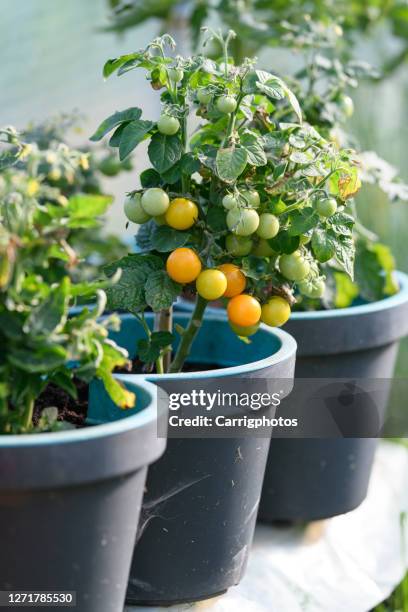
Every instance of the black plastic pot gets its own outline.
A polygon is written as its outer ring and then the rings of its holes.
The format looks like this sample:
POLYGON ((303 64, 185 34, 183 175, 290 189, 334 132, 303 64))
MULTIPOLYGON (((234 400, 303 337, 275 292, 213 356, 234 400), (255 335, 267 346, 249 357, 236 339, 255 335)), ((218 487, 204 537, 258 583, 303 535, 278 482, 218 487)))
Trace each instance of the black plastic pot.
MULTIPOLYGON (((204 599, 225 591, 240 581, 245 568, 253 536, 270 438, 259 438, 254 435, 250 437, 218 439, 211 438, 189 439, 169 439, 166 452, 161 459, 149 469, 136 548, 131 569, 127 601, 134 604, 165 605, 204 599)), ((184 381, 194 379, 199 387, 213 380, 226 384, 228 378, 245 377, 247 392, 251 391, 251 378, 293 379, 296 345, 291 336, 280 330, 271 330, 263 326, 251 345, 246 345, 232 334, 223 314, 217 313, 206 317, 194 346, 191 362, 223 366, 225 369, 148 377, 165 388, 168 381, 184 381)), ((120 332, 111 336, 132 354, 143 331, 134 317, 124 315, 120 332)), ((176 314, 175 322, 185 326, 188 315, 176 314)))
MULTIPOLYGON (((137 413, 126 418, 126 412, 121 412, 121 420, 103 425, 64 432, 0 437, 0 590, 28 591, 76 591, 76 609, 81 612, 120 612, 123 607, 145 480, 148 465, 163 453, 166 440, 156 435, 156 387, 146 382, 127 381, 127 387, 137 394, 137 413)), ((97 400, 93 397, 91 385, 90 405, 94 401, 110 403, 109 398, 96 386, 97 400)), ((44 606, 39 609, 60 609, 44 606)))
MULTIPOLYGON (((276 439, 271 446, 267 465, 258 519, 266 521, 307 521, 331 517, 353 510, 365 499, 378 440, 370 438, 347 438, 343 439, 276 439)), ((408 276, 399 273, 400 291, 397 295, 374 303, 338 310, 294 314, 285 328, 298 342, 298 355, 296 365, 296 378, 329 378, 392 379, 399 340, 408 334, 408 276)), ((385 411, 387 398, 385 393, 380 411, 385 411)), ((290 404, 293 396, 284 401, 290 404)))

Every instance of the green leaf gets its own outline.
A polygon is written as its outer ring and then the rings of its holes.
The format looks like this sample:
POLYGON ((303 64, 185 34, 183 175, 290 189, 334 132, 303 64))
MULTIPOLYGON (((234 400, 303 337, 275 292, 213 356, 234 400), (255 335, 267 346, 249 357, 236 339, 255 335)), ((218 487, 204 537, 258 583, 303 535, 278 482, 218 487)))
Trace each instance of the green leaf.
POLYGON ((152 273, 163 268, 163 261, 158 257, 153 255, 137 254, 133 254, 127 256, 116 262, 105 267, 103 271, 110 277, 120 268, 122 271, 121 279, 112 287, 107 289, 108 307, 112 310, 122 310, 129 311, 134 313, 143 311, 147 305, 145 294, 145 287, 147 280, 152 273))
POLYGON ((86 194, 79 194, 71 197, 69 200, 67 209, 71 218, 69 222, 69 226, 72 227, 72 222, 74 221, 90 219, 92 222, 97 217, 105 213, 113 201, 113 197, 108 195, 86 194))
POLYGON ((191 235, 187 232, 179 231, 165 225, 156 227, 151 238, 151 248, 156 251, 165 253, 173 251, 177 248, 182 247, 191 239, 191 235))
POLYGON ((199 171, 201 166, 200 161, 196 158, 190 153, 187 153, 182 156, 181 162, 181 166, 183 174, 190 176, 195 173, 199 171))
POLYGON ((226 216, 226 212, 224 208, 217 206, 210 205, 206 217, 206 222, 213 232, 222 232, 227 229, 226 216))
POLYGON ((119 148, 119 155, 121 162, 135 149, 138 144, 144 140, 146 136, 153 127, 154 123, 150 121, 140 120, 134 121, 127 124, 122 133, 121 136, 119 148))
POLYGON ((180 161, 179 161, 168 170, 166 172, 162 173, 161 177, 164 182, 170 185, 172 185, 180 181, 181 177, 181 165, 180 161))
POLYGON ((319 223, 319 216, 312 207, 306 207, 305 209, 299 210, 294 211, 290 216, 290 225, 288 229, 289 235, 294 236, 306 233, 319 223))
POLYGON ((162 181, 160 175, 156 170, 150 168, 145 170, 140 174, 140 178, 141 186, 146 189, 152 187, 156 187, 160 186, 162 181))
POLYGON ((216 158, 216 167, 219 178, 225 182, 230 183, 234 182, 242 173, 245 169, 247 164, 247 158, 248 158, 246 150, 242 148, 230 147, 229 148, 219 149, 216 158))
POLYGON ((39 373, 44 374, 57 368, 65 364, 68 358, 67 352, 63 347, 56 345, 50 346, 43 346, 32 349, 17 349, 8 355, 8 359, 11 364, 26 372, 33 373, 39 373))
POLYGON ((119 147, 123 131, 128 126, 130 122, 125 122, 121 124, 117 128, 113 133, 108 143, 110 147, 115 148, 119 147))
POLYGON ((241 136, 240 142, 241 146, 246 150, 248 163, 254 166, 263 166, 267 164, 267 158, 263 148, 261 144, 262 142, 261 137, 250 133, 246 133, 241 136))
POLYGON ((319 262, 323 263, 329 260, 334 256, 335 250, 334 246, 333 241, 325 229, 317 228, 313 232, 311 244, 313 252, 316 258, 319 262))
POLYGON ((159 270, 149 275, 146 282, 146 302, 153 310, 155 312, 165 309, 170 308, 180 293, 181 293, 182 287, 173 281, 164 270, 159 270))
POLYGON ((288 231, 284 230, 279 232, 275 238, 268 240, 268 242, 272 249, 279 253, 291 254, 299 247, 300 241, 299 236, 291 236, 288 231))
POLYGON ((314 158, 313 154, 309 151, 304 152, 297 150, 296 151, 292 151, 289 157, 290 160, 295 163, 304 165, 307 164, 311 163, 314 159, 314 158))
POLYGON ((65 276, 59 285, 52 288, 47 298, 31 310, 30 314, 24 326, 24 331, 33 336, 49 336, 60 326, 66 321, 70 287, 70 279, 65 276))
POLYGON ((151 363, 157 360, 160 356, 162 350, 173 344, 174 336, 169 332, 161 331, 159 332, 153 332, 149 338, 140 340, 137 346, 137 353, 139 358, 146 363, 151 363))
POLYGON ((118 58, 110 59, 106 62, 103 68, 103 74, 104 78, 107 78, 119 68, 126 63, 139 57, 141 53, 137 52, 135 53, 123 55, 118 58))
POLYGON ((137 232, 136 237, 136 244, 141 251, 147 252, 153 250, 152 242, 153 236, 156 230, 157 225, 153 219, 140 226, 137 232))
POLYGON ((102 139, 107 133, 117 126, 122 123, 136 120, 140 119, 142 113, 141 109, 136 107, 132 107, 127 109, 123 111, 117 111, 102 122, 97 129, 90 139, 92 141, 98 141, 102 139))
POLYGON ((178 135, 167 136, 158 132, 159 133, 154 134, 149 144, 148 151, 149 159, 156 170, 161 174, 165 172, 181 159, 183 152, 183 147, 178 135))
POLYGON ((334 272, 334 276, 336 288, 334 303, 336 308, 345 308, 352 305, 353 301, 358 297, 359 293, 359 289, 357 284, 352 281, 346 273, 342 272, 334 272))
POLYGON ((355 277, 362 297, 368 301, 375 301, 398 292, 398 287, 394 276, 395 268, 395 261, 390 250, 387 246, 380 243, 371 244, 360 242, 357 249, 355 264, 355 277))
POLYGON ((112 375, 113 370, 118 367, 122 367, 128 363, 128 357, 127 352, 120 348, 113 342, 109 340, 102 344, 103 355, 101 361, 96 370, 96 374, 103 382, 106 390, 114 403, 122 409, 126 409, 133 408, 136 403, 136 398, 135 394, 127 390, 124 384, 112 375))

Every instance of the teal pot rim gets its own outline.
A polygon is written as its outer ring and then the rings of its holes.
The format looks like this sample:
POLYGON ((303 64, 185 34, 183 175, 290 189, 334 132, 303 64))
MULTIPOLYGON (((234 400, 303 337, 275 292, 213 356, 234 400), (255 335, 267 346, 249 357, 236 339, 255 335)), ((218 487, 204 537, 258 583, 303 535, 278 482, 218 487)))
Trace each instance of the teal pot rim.
POLYGON ((151 425, 156 423, 157 415, 156 399, 157 395, 157 387, 148 381, 145 376, 137 377, 124 377, 117 375, 119 379, 125 378, 126 388, 136 394, 142 392, 147 405, 139 411, 127 416, 124 410, 122 419, 99 425, 65 431, 33 434, 9 434, 0 435, 0 448, 27 448, 43 446, 52 446, 64 444, 75 444, 101 440, 110 437, 118 436, 132 430, 150 429, 151 425))
MULTIPOLYGON (((163 380, 220 378, 229 377, 239 377, 246 374, 257 372, 291 359, 295 358, 297 347, 296 340, 286 331, 261 324, 260 329, 264 332, 274 336, 278 341, 280 345, 276 352, 269 356, 261 359, 238 365, 224 367, 216 369, 192 372, 183 372, 171 374, 142 374, 120 375, 122 379, 127 380, 129 375, 133 379, 143 379, 152 382, 163 380)), ((205 315, 205 320, 209 322, 217 322, 226 323, 226 319, 224 313, 215 311, 205 315)), ((122 314, 120 320, 134 319, 134 316, 130 314, 122 314)), ((188 316, 188 313, 177 311, 178 316, 188 316)))

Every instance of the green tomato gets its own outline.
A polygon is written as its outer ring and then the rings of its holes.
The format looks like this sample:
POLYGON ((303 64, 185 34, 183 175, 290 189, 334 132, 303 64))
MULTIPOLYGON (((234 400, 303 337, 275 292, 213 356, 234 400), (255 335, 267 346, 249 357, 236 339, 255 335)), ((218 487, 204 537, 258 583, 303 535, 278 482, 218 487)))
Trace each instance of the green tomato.
POLYGON ((104 175, 109 177, 118 175, 121 169, 120 165, 116 160, 115 156, 108 156, 100 161, 98 168, 104 175))
POLYGON ((325 284, 324 280, 319 278, 315 280, 310 280, 306 279, 298 283, 298 287, 301 294, 307 297, 317 299, 321 298, 324 294, 325 290, 325 284))
POLYGON ((351 97, 347 95, 343 95, 340 99, 340 105, 343 112, 346 117, 349 118, 353 115, 354 111, 354 105, 353 101, 351 97))
POLYGON ((168 74, 169 80, 175 83, 179 83, 183 79, 184 73, 182 69, 178 68, 170 68, 167 70, 168 74))
POLYGON ((235 111, 237 106, 237 104, 236 100, 233 96, 227 95, 223 95, 217 99, 216 105, 218 110, 222 113, 225 114, 229 114, 235 111))
POLYGON ((125 201, 124 208, 125 214, 129 221, 138 224, 143 224, 150 220, 151 216, 147 214, 142 206, 141 201, 141 196, 138 192, 132 196, 128 196, 125 201))
POLYGON ((252 254, 258 257, 270 257, 277 254, 275 252, 269 244, 266 239, 260 239, 252 251, 252 254))
POLYGON ((156 216, 163 215, 167 210, 169 206, 169 198, 166 192, 159 188, 148 188, 144 193, 141 200, 141 203, 146 213, 152 216, 156 216))
POLYGON ((245 190, 241 192, 241 196, 243 197, 248 207, 256 209, 259 207, 260 203, 260 198, 259 193, 255 190, 245 190))
POLYGON ((178 119, 169 115, 163 114, 160 118, 157 124, 158 129, 160 133, 170 136, 176 134, 180 128, 180 124, 178 119))
POLYGON ((239 257, 248 255, 251 251, 253 244, 252 240, 248 237, 238 236, 233 234, 229 234, 226 238, 225 246, 227 251, 233 256, 239 257))
POLYGON ((309 273, 310 269, 310 265, 303 257, 299 251, 295 251, 294 253, 290 254, 284 254, 280 256, 279 263, 279 269, 283 276, 290 280, 295 281, 300 281, 304 279, 309 273))
POLYGON ((327 218, 335 214, 337 210, 337 203, 335 198, 327 198, 317 201, 316 205, 316 209, 319 214, 320 215, 327 218))
POLYGON ((228 228, 234 233, 239 236, 248 236, 255 233, 259 224, 259 215, 254 209, 234 208, 228 212, 226 220, 228 228))
POLYGON ((231 210, 237 207, 238 207, 238 201, 236 197, 232 194, 226 194, 223 198, 222 203, 223 207, 227 210, 231 210))
POLYGON ((229 324, 233 332, 237 335, 241 337, 249 337, 255 334, 258 330, 260 326, 260 323, 257 323, 254 325, 243 327, 244 326, 237 325, 231 322, 229 322, 229 324))
POLYGON ((258 225, 257 233, 261 238, 266 239, 272 239, 278 234, 280 226, 278 218, 274 215, 269 213, 264 213, 260 215, 259 227, 258 225))
POLYGON ((199 89, 197 93, 197 97, 198 101, 202 104, 208 104, 211 102, 212 98, 212 94, 203 88, 199 89))

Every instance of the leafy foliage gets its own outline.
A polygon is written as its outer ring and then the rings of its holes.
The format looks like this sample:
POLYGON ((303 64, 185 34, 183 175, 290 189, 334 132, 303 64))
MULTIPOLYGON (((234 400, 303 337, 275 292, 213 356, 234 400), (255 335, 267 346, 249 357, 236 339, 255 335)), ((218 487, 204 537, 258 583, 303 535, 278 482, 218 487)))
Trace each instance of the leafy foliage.
MULTIPOLYGON (((0 433, 29 432, 33 430, 32 416, 35 399, 50 383, 54 383, 75 397, 74 377, 90 382, 94 376, 102 379, 108 392, 116 403, 124 408, 134 405, 135 398, 112 375, 114 369, 127 363, 127 353, 107 339, 108 328, 118 328, 118 319, 114 316, 98 321, 107 300, 102 288, 112 284, 106 280, 97 283, 77 284, 72 281, 72 269, 78 264, 78 256, 70 242, 72 232, 94 226, 94 216, 104 211, 111 199, 100 195, 75 195, 65 201, 47 198, 49 188, 27 173, 24 166, 19 168, 18 181, 12 180, 17 174, 10 174, 8 166, 0 177, 6 192, 0 195, 0 341, 2 348, 0 359, 0 433), (78 315, 69 317, 69 309, 82 294, 98 299, 92 310, 86 308, 78 315)), ((55 428, 55 416, 50 406, 37 427, 55 428)), ((29 146, 19 140, 15 131, 16 149, 24 152, 31 162, 38 159, 38 150, 32 158, 29 146)))

